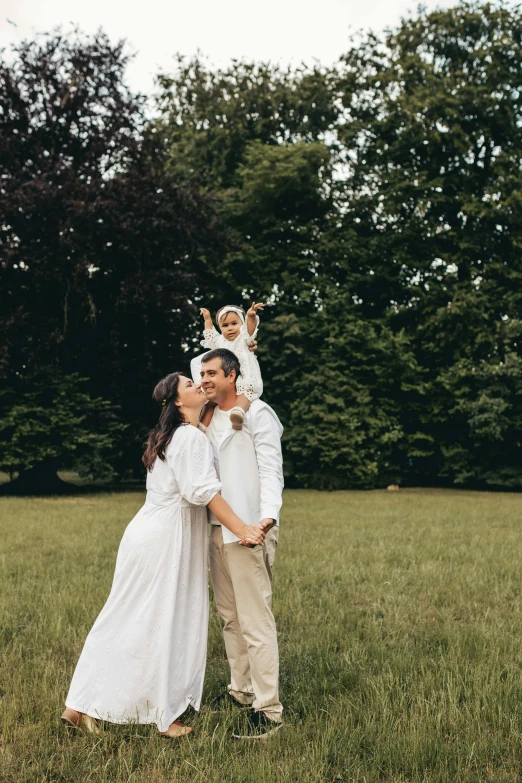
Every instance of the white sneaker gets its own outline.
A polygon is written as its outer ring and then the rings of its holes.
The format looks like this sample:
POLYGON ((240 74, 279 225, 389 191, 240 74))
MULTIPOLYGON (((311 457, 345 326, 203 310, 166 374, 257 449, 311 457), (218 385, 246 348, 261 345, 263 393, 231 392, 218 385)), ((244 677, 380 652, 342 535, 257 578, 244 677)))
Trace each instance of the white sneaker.
POLYGON ((244 421, 245 414, 243 410, 240 406, 236 406, 231 409, 229 417, 234 430, 242 430, 244 421))

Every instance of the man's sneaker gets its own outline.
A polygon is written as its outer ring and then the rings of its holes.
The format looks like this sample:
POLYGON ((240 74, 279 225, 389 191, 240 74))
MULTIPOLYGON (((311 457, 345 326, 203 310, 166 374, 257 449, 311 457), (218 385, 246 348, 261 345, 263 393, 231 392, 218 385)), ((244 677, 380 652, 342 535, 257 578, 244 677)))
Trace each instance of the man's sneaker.
POLYGON ((261 712, 254 712, 248 715, 242 716, 242 720, 238 724, 237 730, 233 732, 233 738, 239 740, 257 740, 264 739, 274 734, 282 728, 282 722, 276 722, 271 720, 266 717, 265 713, 261 712))
POLYGON ((243 410, 240 406, 236 406, 231 409, 229 416, 232 426, 233 430, 242 430, 244 421, 245 414, 243 410))

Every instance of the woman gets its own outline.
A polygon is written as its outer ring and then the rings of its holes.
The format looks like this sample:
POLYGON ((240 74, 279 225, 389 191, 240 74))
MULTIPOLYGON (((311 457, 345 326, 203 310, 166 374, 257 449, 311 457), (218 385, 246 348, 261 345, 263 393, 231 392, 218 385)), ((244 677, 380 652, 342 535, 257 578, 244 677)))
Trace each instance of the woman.
POLYGON ((221 497, 210 444, 198 427, 200 414, 206 398, 190 379, 179 373, 174 373, 159 381, 152 396, 162 407, 158 423, 149 435, 143 459, 148 472, 146 502, 125 530, 120 546, 110 595, 87 638, 73 677, 62 718, 63 723, 97 732, 96 717, 114 723, 156 723, 160 733, 167 737, 184 736, 192 730, 176 719, 191 705, 199 710, 205 670, 208 623, 207 539, 207 505, 220 521, 247 545, 262 543, 265 534, 259 526, 246 526, 221 497))

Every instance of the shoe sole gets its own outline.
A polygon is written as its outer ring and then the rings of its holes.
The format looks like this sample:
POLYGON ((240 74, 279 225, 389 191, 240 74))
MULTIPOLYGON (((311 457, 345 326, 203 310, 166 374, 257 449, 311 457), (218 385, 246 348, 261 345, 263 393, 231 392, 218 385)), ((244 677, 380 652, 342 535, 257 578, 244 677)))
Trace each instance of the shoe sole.
POLYGON ((232 414, 230 415, 230 419, 232 426, 232 428, 237 431, 242 430, 244 422, 244 418, 237 414, 232 414))
POLYGON ((258 741, 266 739, 282 729, 282 723, 276 725, 268 731, 261 735, 242 735, 234 734, 232 735, 234 740, 251 740, 258 741))

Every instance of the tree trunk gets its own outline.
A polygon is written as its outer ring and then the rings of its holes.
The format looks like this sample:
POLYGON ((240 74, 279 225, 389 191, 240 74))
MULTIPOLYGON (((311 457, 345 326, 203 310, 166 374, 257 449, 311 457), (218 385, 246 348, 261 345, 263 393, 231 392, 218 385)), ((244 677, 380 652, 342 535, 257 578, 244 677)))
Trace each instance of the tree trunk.
POLYGON ((57 465, 54 460, 40 463, 28 470, 22 471, 16 479, 0 486, 0 495, 44 495, 71 494, 77 491, 77 487, 64 481, 57 476, 57 465))

